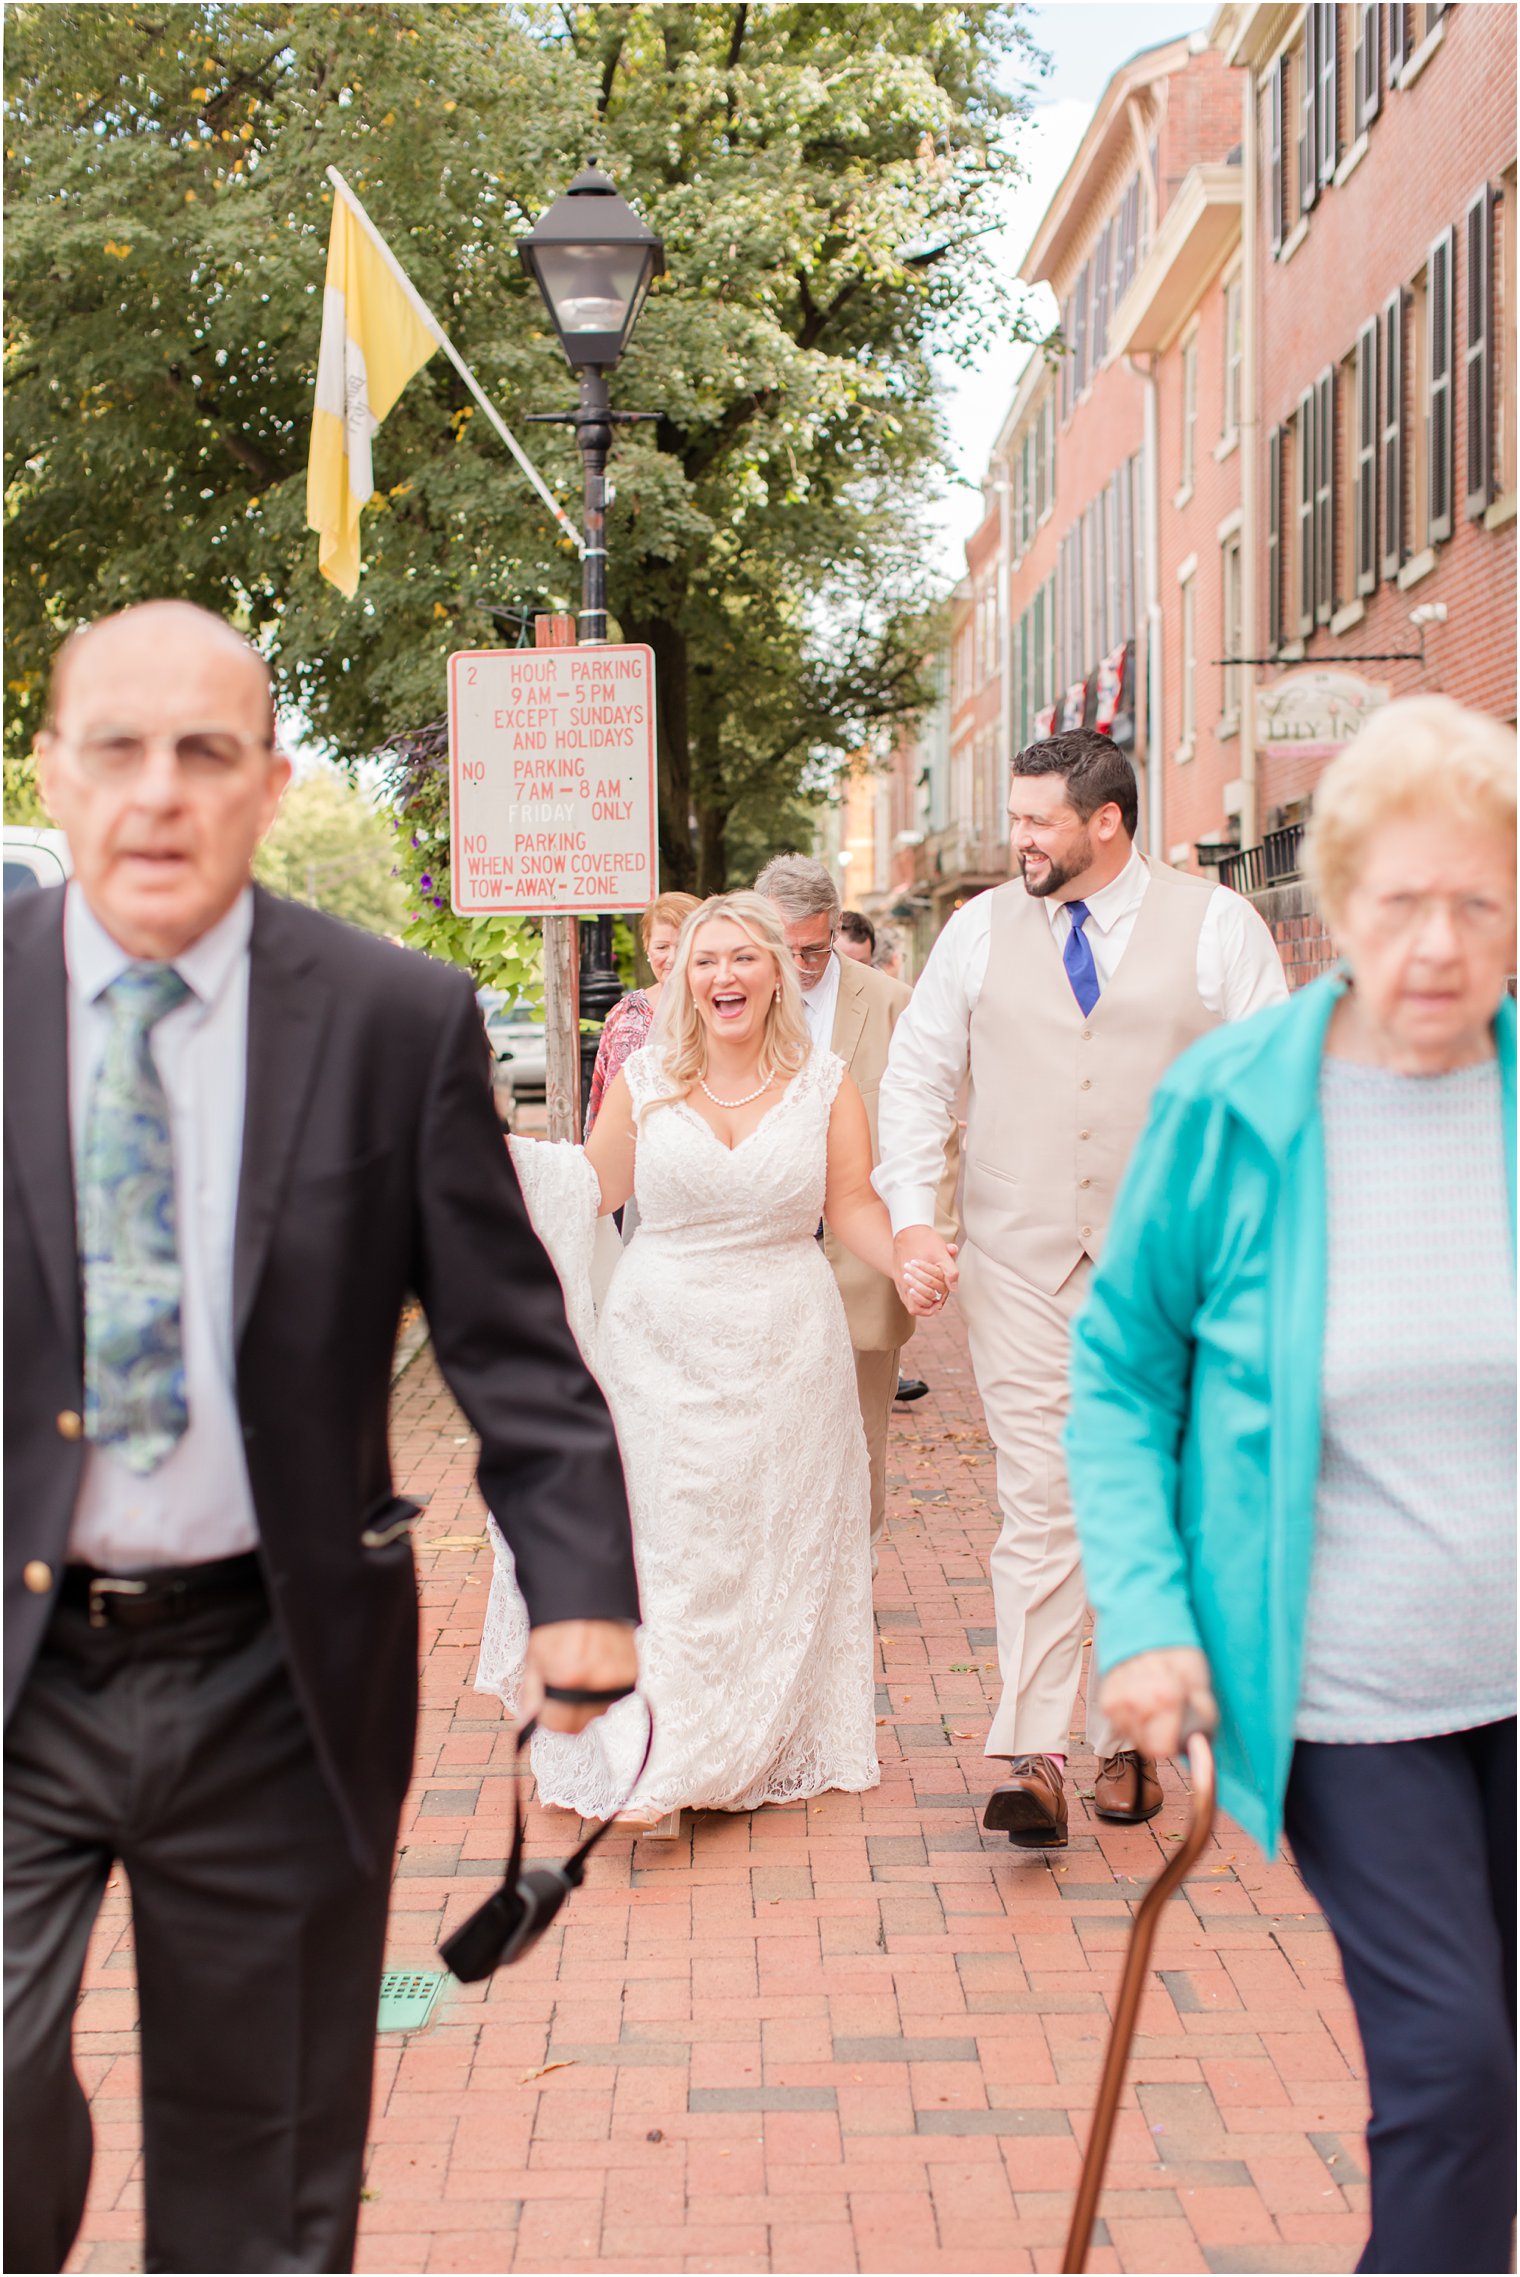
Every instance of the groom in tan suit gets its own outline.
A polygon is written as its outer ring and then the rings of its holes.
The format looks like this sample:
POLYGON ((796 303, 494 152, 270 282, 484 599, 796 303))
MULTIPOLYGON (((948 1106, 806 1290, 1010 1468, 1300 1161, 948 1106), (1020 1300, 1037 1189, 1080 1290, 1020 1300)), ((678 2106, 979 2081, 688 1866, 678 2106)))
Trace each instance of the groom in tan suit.
MULTIPOLYGON (((881 1094, 882 1162, 874 1181, 890 1207, 900 1257, 944 1258, 933 1220, 942 1117, 969 1076, 970 1090, 959 1292, 997 1469, 1002 1528, 990 1562, 1003 1690, 985 1749, 1008 1766, 983 1820, 1022 1848, 1061 1847, 1067 1842, 1065 1763, 1081 1676, 1086 1603, 1062 1448, 1070 1325, 1086 1294, 1118 1185, 1160 1076, 1192 1039, 1287 994, 1281 964, 1264 920, 1241 896, 1140 854, 1135 845, 1139 795, 1131 763, 1105 735, 1080 729, 1029 745, 1012 762, 1008 807, 1015 878, 960 907, 939 937, 895 1037, 881 1094)), ((1118 1743, 1092 1706, 1086 1736, 1100 1762, 1093 1788, 1098 1816, 1124 1822, 1149 1818, 1162 1801, 1153 1763, 1118 1743)))
MULTIPOLYGON (((908 986, 838 953, 840 899, 832 876, 825 864, 799 854, 774 858, 758 877, 755 888, 775 906, 796 964, 812 1037, 832 1049, 845 1063, 864 1100, 871 1129, 873 1162, 879 1160, 878 1093, 895 1024, 912 999, 908 986)), ((887 1435, 898 1379, 900 1351, 915 1326, 890 1279, 871 1270, 825 1231, 823 1245, 841 1291, 853 1346, 862 1419, 870 1461, 872 1571, 885 1524, 887 1435)), ((938 1224, 954 1238, 942 1195, 938 1224)))

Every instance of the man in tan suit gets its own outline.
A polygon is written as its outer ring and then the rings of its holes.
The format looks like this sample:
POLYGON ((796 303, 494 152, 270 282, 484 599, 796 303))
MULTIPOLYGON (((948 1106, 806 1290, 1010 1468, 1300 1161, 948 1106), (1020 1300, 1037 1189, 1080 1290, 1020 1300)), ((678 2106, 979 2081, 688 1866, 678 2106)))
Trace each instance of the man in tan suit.
MULTIPOLYGON (((877 1119, 879 1089, 894 1026, 912 999, 908 986, 838 953, 840 899, 826 865, 798 854, 775 857, 761 872, 755 887, 777 910, 798 971, 813 1042, 824 1042, 843 1059, 864 1100, 872 1134, 873 1160, 879 1159, 877 1119)), ((885 1522, 887 1437, 901 1349, 914 1327, 890 1279, 871 1270, 825 1232, 824 1247, 841 1291, 853 1345, 862 1420, 870 1459, 872 1565, 874 1570, 885 1522)))
MULTIPOLYGON (((1081 1674, 1086 1603, 1062 1453, 1069 1328, 1085 1296, 1121 1175, 1164 1069, 1196 1036, 1286 995, 1281 965, 1265 922, 1239 895, 1141 856, 1134 847, 1139 797, 1131 764, 1106 736, 1081 729, 1030 745, 1014 758, 1009 803, 1015 878, 965 904, 947 923, 895 1033, 880 1096, 881 1163, 874 1180, 891 1210, 899 1257, 947 1258, 933 1223, 937 1132, 969 1073, 970 1093, 959 1283, 977 1381, 996 1454, 1002 1525, 991 1566, 1003 1691, 985 1751, 1010 1765, 983 1821, 1022 1847, 1061 1847, 1068 1840, 1064 1766, 1081 1674)), ((1114 1744, 1095 1708, 1089 1708, 1087 1738, 1100 1760, 1094 1795, 1099 1816, 1128 1822, 1151 1817, 1162 1799, 1151 1761, 1114 1744)))

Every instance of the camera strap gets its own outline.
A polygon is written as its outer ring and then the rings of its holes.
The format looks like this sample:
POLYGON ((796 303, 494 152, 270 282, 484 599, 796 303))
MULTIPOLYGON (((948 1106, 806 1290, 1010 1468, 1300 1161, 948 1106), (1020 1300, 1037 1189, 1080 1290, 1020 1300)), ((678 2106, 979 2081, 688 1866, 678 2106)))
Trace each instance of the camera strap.
MULTIPOLYGON (((505 1877, 499 1888, 439 1948, 441 1959, 460 1982, 473 1982, 520 1958, 544 1933, 573 1890, 581 1885, 588 1856, 614 1823, 616 1815, 598 1824, 561 1865, 523 1867, 526 1825, 520 1777, 514 1780, 514 1829, 505 1877)), ((544 1687, 548 1695, 568 1705, 600 1705, 628 1695, 626 1690, 610 1695, 585 1693, 576 1688, 544 1687)), ((653 1713, 645 1700, 648 1730, 642 1759, 618 1810, 625 1808, 649 1763, 654 1733, 653 1713)), ((519 1757, 537 1728, 537 1718, 530 1718, 517 1732, 516 1753, 519 1757)))

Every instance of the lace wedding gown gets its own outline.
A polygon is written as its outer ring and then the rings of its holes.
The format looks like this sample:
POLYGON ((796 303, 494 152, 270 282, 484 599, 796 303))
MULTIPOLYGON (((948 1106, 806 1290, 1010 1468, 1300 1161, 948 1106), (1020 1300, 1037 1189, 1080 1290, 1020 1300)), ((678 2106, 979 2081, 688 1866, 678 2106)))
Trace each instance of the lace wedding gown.
MULTIPOLYGON (((513 1143, 530 1210, 566 1285, 567 1311, 612 1407, 629 1487, 644 1620, 639 1639, 642 1689, 655 1710, 655 1746, 632 1807, 662 1814, 680 1807, 737 1810, 877 1784, 867 1464, 848 1329, 834 1278, 815 1236, 824 1199, 827 1126, 843 1063, 818 1050, 748 1137, 730 1151, 686 1101, 652 1107, 639 1126, 636 1167, 639 1230, 621 1255, 594 1327, 588 1267, 596 1179, 578 1149, 513 1143)), ((642 1704, 629 1699, 576 1737, 539 1732, 532 1758, 542 1801, 600 1819, 620 1808, 638 1767, 647 1728, 642 1704)), ((492 1525, 495 1567, 476 1686, 513 1702, 527 1627, 505 1544, 492 1525)), ((624 1063, 636 1115, 665 1091, 654 1045, 624 1063)))

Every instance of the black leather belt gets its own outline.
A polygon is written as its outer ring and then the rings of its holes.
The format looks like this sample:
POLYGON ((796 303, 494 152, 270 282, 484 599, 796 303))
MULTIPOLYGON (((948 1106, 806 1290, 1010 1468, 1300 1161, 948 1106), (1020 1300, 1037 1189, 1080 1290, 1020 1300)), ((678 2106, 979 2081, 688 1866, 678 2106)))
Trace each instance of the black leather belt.
POLYGON ((255 1551, 194 1566, 154 1569, 131 1575, 113 1575, 72 1563, 65 1568, 59 1601, 62 1605, 85 1608, 92 1628, 140 1629, 183 1619, 230 1595, 255 1593, 263 1589, 260 1561, 255 1551))

